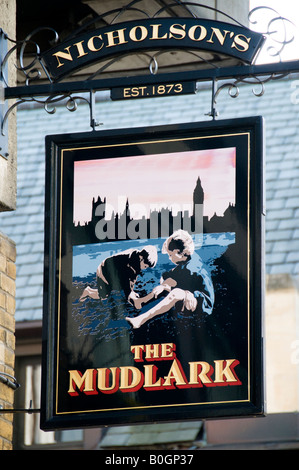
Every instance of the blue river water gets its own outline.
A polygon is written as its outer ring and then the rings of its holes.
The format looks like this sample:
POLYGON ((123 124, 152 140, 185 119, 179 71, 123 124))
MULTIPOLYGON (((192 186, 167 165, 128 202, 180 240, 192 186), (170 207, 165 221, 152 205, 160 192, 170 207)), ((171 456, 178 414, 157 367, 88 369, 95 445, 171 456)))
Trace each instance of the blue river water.
MULTIPOLYGON (((107 299, 101 300, 87 299, 82 302, 78 301, 86 285, 96 289, 96 271, 98 266, 105 258, 119 252, 132 248, 142 249, 143 246, 152 245, 157 248, 158 256, 158 262, 155 268, 146 270, 139 277, 134 289, 142 296, 149 292, 160 282, 161 274, 175 267, 170 261, 167 254, 162 254, 161 249, 165 239, 158 239, 117 241, 75 246, 73 248, 73 280, 72 303, 72 316, 78 327, 78 335, 95 335, 101 339, 110 340, 117 337, 130 327, 124 316, 135 316, 137 312, 118 291, 107 299)), ((212 275, 217 268, 217 262, 225 252, 229 246, 235 243, 235 233, 220 233, 193 235, 196 253, 200 256, 206 270, 212 275)), ((167 321, 166 316, 162 321, 167 321)))

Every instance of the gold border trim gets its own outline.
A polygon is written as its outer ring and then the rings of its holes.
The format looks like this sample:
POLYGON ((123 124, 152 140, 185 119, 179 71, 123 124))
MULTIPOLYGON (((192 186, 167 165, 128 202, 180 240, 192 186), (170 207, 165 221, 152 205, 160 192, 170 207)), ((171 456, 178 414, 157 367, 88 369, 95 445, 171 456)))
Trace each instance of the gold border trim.
POLYGON ((57 339, 56 383, 55 411, 56 415, 64 415, 84 413, 106 412, 117 411, 160 408, 166 408, 188 406, 197 406, 236 403, 247 403, 251 401, 250 392, 250 385, 251 381, 250 370, 250 159, 251 155, 250 136, 250 132, 239 132, 228 134, 224 132, 221 134, 197 137, 196 136, 176 139, 169 139, 153 141, 150 140, 144 141, 123 143, 119 144, 114 144, 98 145, 75 147, 61 150, 61 162, 60 169, 61 173, 60 184, 60 199, 59 203, 60 211, 59 240, 59 247, 58 278, 59 285, 58 292, 57 339), (94 149, 97 148, 103 148, 122 147, 134 145, 153 144, 184 141, 222 138, 222 137, 247 136, 248 140, 247 161, 247 181, 248 185, 247 196, 247 224, 248 228, 247 235, 247 287, 248 305, 247 316, 248 338, 248 382, 247 399, 228 401, 205 402, 191 403, 185 403, 162 405, 136 406, 119 408, 88 410, 80 410, 68 412, 66 411, 61 412, 57 411, 58 405, 59 357, 60 323, 61 287, 61 261, 62 239, 62 204, 63 182, 63 171, 64 153, 69 151, 94 149))

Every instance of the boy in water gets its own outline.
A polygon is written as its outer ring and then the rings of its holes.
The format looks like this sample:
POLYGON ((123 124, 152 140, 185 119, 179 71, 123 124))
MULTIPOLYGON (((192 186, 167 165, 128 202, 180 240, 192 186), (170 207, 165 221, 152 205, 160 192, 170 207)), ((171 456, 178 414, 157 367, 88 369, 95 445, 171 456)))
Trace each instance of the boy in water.
POLYGON ((94 299, 105 299, 114 290, 119 291, 123 291, 127 300, 131 300, 133 301, 138 298, 138 294, 135 293, 133 289, 138 276, 145 269, 154 267, 157 262, 157 251, 155 247, 151 246, 146 246, 141 250, 131 249, 118 253, 107 258, 98 266, 96 274, 97 286, 97 290, 87 286, 81 295, 80 300, 81 301, 85 300, 88 296, 94 299))
POLYGON ((176 266, 171 270, 163 274, 159 286, 155 287, 151 293, 142 298, 134 300, 135 307, 140 309, 144 303, 158 297, 161 293, 166 292, 166 297, 148 311, 134 318, 126 317, 126 319, 134 328, 138 328, 156 316, 167 312, 174 307, 178 311, 186 311, 210 314, 212 313, 214 302, 214 288, 210 277, 204 268, 201 259, 194 251, 194 244, 192 238, 189 233, 183 230, 178 230, 164 242, 162 249, 162 253, 167 253, 170 259, 176 266))

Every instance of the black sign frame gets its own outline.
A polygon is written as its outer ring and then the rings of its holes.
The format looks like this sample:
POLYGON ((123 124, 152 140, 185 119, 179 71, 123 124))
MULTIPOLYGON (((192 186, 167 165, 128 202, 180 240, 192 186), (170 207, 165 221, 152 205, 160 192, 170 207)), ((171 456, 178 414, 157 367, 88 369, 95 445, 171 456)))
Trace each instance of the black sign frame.
MULTIPOLYGON (((184 124, 149 128, 125 129, 78 134, 46 136, 46 194, 42 388, 41 429, 48 430, 167 421, 254 416, 264 416, 263 363, 263 297, 264 267, 263 262, 264 244, 263 155, 263 120, 260 116, 242 119, 184 124), (232 229, 235 234, 231 252, 224 251, 224 264, 215 262, 214 266, 221 278, 213 279, 221 288, 215 287, 217 307, 211 314, 196 317, 194 326, 192 317, 171 316, 163 323, 160 316, 136 330, 127 319, 125 333, 116 337, 106 326, 100 326, 101 331, 91 331, 86 319, 79 325, 78 318, 82 313, 74 310, 74 247, 89 246, 99 243, 99 231, 95 232, 96 224, 74 224, 75 190, 78 180, 74 173, 75 163, 95 161, 124 164, 125 173, 128 158, 133 177, 137 160, 155 156, 162 162, 163 155, 175 154, 186 159, 181 174, 182 179, 192 153, 198 152, 198 163, 207 151, 219 151, 219 158, 232 148, 235 152, 234 192, 236 201, 227 208, 228 225, 221 225, 230 240, 232 229), (117 387, 112 389, 112 378, 117 387)), ((100 240, 100 250, 120 240, 124 247, 131 240, 118 235, 118 239, 100 240)), ((205 233, 214 237, 218 229, 204 229, 207 221, 204 217, 203 228, 205 233)), ((109 231, 108 225, 101 224, 102 233, 109 231)), ((215 170, 212 165, 209 179, 215 178, 215 170)), ((154 182, 155 192, 162 188, 154 182)))

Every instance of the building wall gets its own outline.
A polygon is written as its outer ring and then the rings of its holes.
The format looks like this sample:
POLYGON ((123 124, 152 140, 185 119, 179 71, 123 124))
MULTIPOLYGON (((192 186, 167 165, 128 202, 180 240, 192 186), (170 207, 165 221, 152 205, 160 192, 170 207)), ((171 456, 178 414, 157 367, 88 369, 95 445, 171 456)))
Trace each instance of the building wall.
MULTIPOLYGON (((246 26, 248 22, 249 0, 230 0, 229 2, 226 0, 205 0, 205 2, 200 1, 197 3, 201 3, 206 6, 214 8, 231 16, 235 19, 241 22, 246 26)), ((196 14, 197 13, 208 17, 214 19, 221 21, 229 22, 229 19, 220 13, 210 12, 206 9, 202 9, 198 7, 191 6, 190 8, 194 10, 196 14)))
POLYGON ((299 305, 298 301, 299 297, 298 287, 294 278, 287 274, 281 274, 268 276, 267 283, 265 309, 265 366, 267 377, 267 413, 274 413, 278 411, 283 413, 299 411, 299 390, 298 386, 299 368, 299 352, 298 329, 299 305))
MULTIPOLYGON (((214 8, 227 14, 246 25, 248 20, 249 4, 249 0, 205 0, 204 2, 200 0, 193 0, 188 6, 188 8, 200 17, 206 17, 212 19, 216 19, 220 21, 228 21, 228 19, 220 13, 205 8, 201 8, 195 4, 202 4, 208 7, 214 8)), ((128 4, 128 0, 84 0, 84 3, 90 6, 96 12, 100 14, 128 4)), ((143 5, 138 5, 138 7, 142 9, 145 5, 149 8, 153 5, 149 4, 145 0, 143 5)), ((171 0, 167 0, 164 4, 171 4, 172 9, 175 3, 171 0)), ((161 7, 157 1, 157 5, 153 4, 154 11, 161 7)), ((180 11, 180 14, 184 15, 184 9, 179 10, 175 9, 176 12, 180 11)))
MULTIPOLYGON (((8 140, 7 149, 0 149, 0 211, 14 210, 16 206, 16 169, 17 165, 16 152, 16 113, 12 112, 9 117, 8 124, 8 128, 6 133, 8 140), (6 153, 8 150, 8 158, 5 158, 2 154, 6 153)), ((16 0, 0 0, 0 9, 1 13, 0 22, 0 27, 7 36, 12 39, 16 38, 16 0)), ((9 67, 7 72, 9 84, 9 86, 14 86, 16 79, 16 69, 12 59, 7 67, 9 67)), ((5 39, 1 36, 0 39, 4 43, 4 50, 6 46, 8 51, 10 49, 15 45, 12 42, 5 39)), ((0 105, 0 114, 6 113, 6 109, 0 105)), ((7 106, 10 106, 14 103, 10 99, 7 106)), ((0 51, 3 50, 1 46, 0 51)), ((1 57, 2 62, 3 57, 1 57)))
MULTIPOLYGON (((0 376, 2 372, 14 376, 15 348, 15 320, 14 316, 15 310, 15 290, 16 268, 15 264, 16 258, 16 247, 13 241, 0 232, 0 376)), ((4 383, 0 382, 0 450, 10 450, 12 446, 13 418, 13 414, 9 413, 1 413, 1 411, 7 408, 9 409, 13 408, 14 400, 14 390, 4 383)))
MULTIPOLYGON (((16 248, 14 242, 0 232, 0 371, 14 376, 15 342, 15 320, 14 316, 15 310, 15 288, 16 270, 15 266, 16 256, 16 248)), ((2 155, 3 149, 0 150, 0 212, 14 210, 16 206, 16 150, 17 146, 16 135, 16 114, 12 112, 8 121, 6 153, 8 151, 8 157, 2 155)), ((6 408, 13 408, 14 398, 14 390, 10 388, 5 384, 0 382, 0 450, 12 450, 12 444, 13 414, 9 413, 4 414, 1 411, 6 408)), ((15 0, 0 0, 0 9, 1 13, 0 22, 0 27, 7 36, 12 39, 16 39, 16 4, 15 0)), ((16 69, 12 61, 8 69, 7 74, 10 87, 16 84, 16 69)), ((5 47, 9 50, 14 44, 0 36, 0 40, 4 43, 4 49, 1 46, 0 51, 4 50, 1 58, 1 63, 5 54, 5 47)), ((0 104, 0 114, 4 114, 7 110, 0 104)), ((13 103, 9 102, 8 107, 13 103)))

